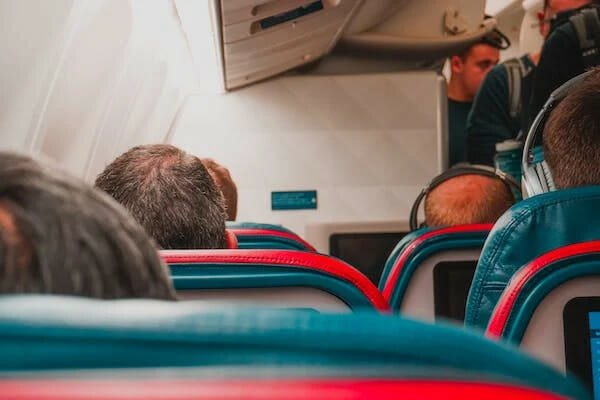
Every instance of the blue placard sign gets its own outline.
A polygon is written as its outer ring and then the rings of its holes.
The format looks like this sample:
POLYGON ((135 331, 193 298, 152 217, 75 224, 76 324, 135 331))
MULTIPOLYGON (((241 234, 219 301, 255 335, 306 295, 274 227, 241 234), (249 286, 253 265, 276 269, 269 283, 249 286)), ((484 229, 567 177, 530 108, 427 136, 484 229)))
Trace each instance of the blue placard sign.
POLYGON ((317 209, 317 193, 316 189, 311 191, 297 191, 275 192, 271 192, 271 202, 272 210, 290 210, 313 209, 317 209))

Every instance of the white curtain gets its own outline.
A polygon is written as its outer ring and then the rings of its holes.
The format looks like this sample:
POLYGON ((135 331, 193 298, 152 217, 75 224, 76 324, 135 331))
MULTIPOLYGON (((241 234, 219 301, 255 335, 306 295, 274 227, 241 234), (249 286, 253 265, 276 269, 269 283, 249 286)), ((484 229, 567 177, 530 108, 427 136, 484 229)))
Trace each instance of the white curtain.
POLYGON ((70 171, 90 181, 116 156, 135 144, 164 142, 179 109, 189 94, 197 88, 198 82, 189 50, 174 3, 169 0, 2 0, 0 4, 0 50, 3 54, 0 66, 0 147, 49 157, 70 171))

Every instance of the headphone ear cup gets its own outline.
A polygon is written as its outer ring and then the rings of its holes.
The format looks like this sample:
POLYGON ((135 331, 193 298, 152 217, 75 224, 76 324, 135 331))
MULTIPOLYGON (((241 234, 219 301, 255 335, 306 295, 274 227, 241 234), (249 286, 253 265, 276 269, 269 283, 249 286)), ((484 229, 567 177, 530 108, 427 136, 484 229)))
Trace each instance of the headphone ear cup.
POLYGON ((544 161, 540 163, 543 172, 544 180, 548 189, 548 191, 554 191, 556 190, 556 186, 551 172, 549 167, 546 161, 544 159, 544 161))
POLYGON ((526 198, 556 190, 550 169, 545 161, 543 161, 536 164, 527 166, 523 171, 522 182, 523 192, 526 198))
POLYGON ((523 192, 524 198, 529 198, 542 193, 538 175, 534 165, 524 165, 523 169, 522 182, 523 192))

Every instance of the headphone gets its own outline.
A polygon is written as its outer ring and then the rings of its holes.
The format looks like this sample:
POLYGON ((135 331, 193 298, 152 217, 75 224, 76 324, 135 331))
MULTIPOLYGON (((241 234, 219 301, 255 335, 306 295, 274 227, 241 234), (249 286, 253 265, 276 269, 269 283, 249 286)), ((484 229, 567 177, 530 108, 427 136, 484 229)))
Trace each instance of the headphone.
POLYGON ((467 165, 461 166, 459 165, 450 169, 434 178, 420 193, 415 200, 411 208, 409 221, 411 233, 419 228, 418 221, 418 212, 421 204, 428 193, 435 188, 445 182, 455 177, 465 175, 477 175, 500 179, 505 185, 509 188, 515 202, 516 200, 513 189, 517 192, 521 192, 521 186, 513 177, 498 169, 483 165, 467 165))
POLYGON ((588 71, 566 82, 552 93, 541 110, 536 117, 530 129, 525 142, 522 159, 522 168, 523 172, 522 179, 523 194, 525 198, 556 190, 555 184, 550 170, 545 160, 537 163, 534 162, 534 157, 533 150, 537 138, 542 136, 545 124, 550 114, 554 108, 582 82, 587 78, 591 71, 588 71))

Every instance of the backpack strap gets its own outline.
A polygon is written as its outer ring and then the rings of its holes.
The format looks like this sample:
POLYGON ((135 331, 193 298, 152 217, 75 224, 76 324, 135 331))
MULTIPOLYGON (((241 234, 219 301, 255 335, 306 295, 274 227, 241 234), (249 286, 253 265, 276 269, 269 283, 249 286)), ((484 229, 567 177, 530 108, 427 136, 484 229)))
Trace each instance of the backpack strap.
POLYGON ((577 35, 581 51, 584 67, 586 70, 592 67, 600 64, 600 19, 598 15, 598 9, 594 7, 592 8, 586 8, 575 14, 570 17, 569 20, 573 26, 577 35))
POLYGON ((526 67, 520 58, 513 58, 504 62, 503 65, 507 72, 508 86, 509 113, 512 118, 519 118, 521 113, 522 103, 522 88, 523 78, 527 76, 533 69, 526 67))

